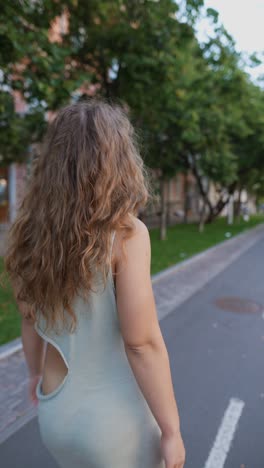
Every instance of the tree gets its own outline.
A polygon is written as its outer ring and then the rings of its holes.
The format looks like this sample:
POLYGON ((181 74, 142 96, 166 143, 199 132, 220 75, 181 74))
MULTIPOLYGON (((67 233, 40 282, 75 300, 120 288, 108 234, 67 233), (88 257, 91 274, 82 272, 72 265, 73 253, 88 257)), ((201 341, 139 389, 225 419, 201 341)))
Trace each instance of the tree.
POLYGON ((162 203, 161 216, 161 239, 166 237, 166 202, 164 196, 164 182, 182 168, 183 162, 178 156, 181 135, 177 133, 177 121, 181 114, 181 100, 176 98, 180 95, 187 61, 191 62, 191 44, 194 39, 192 27, 179 22, 176 17, 178 6, 174 1, 154 2, 147 1, 99 2, 92 6, 88 16, 83 15, 87 7, 87 1, 80 0, 76 3, 68 2, 69 20, 69 33, 64 38, 68 48, 73 50, 72 59, 76 65, 76 69, 87 74, 91 78, 89 83, 97 85, 98 93, 107 97, 119 100, 129 107, 133 121, 145 143, 145 161, 148 166, 160 172, 161 199, 162 203))
POLYGON ((13 98, 9 92, 2 92, 0 94, 0 112, 1 116, 0 135, 0 164, 3 166, 7 165, 15 161, 21 162, 25 160, 29 153, 31 143, 38 142, 46 126, 42 113, 37 110, 34 110, 25 115, 20 115, 15 112, 13 98))
POLYGON ((27 156, 31 143, 41 138, 46 127, 45 120, 45 113, 47 109, 55 109, 69 99, 73 82, 66 80, 65 59, 68 51, 55 42, 50 42, 49 33, 51 24, 57 16, 63 12, 63 2, 55 2, 48 0, 37 2, 29 0, 16 0, 1 4, 0 21, 0 104, 1 108, 0 131, 0 143, 1 165, 8 164, 14 160, 19 161, 24 160, 27 156), (14 92, 18 92, 27 104, 27 111, 19 115, 15 112, 14 99, 14 92))
MULTIPOLYGON (((258 94, 263 92, 251 83, 247 75, 241 68, 241 56, 235 51, 234 42, 222 26, 216 26, 215 35, 202 49, 202 57, 200 61, 200 70, 187 93, 190 103, 186 107, 189 124, 183 134, 183 140, 185 147, 184 156, 189 167, 196 179, 201 195, 208 210, 206 222, 210 222, 219 215, 228 202, 230 197, 238 186, 242 171, 242 154, 244 154, 248 164, 245 173, 248 173, 249 167, 254 167, 254 161, 250 154, 250 148, 244 144, 252 134, 256 139, 255 124, 250 116, 256 112, 252 103, 252 91, 258 94), (207 178, 214 183, 218 192, 218 199, 215 204, 210 200, 209 195, 203 182, 207 178), (192 125, 189 115, 190 109, 193 116, 192 125)), ((263 141, 258 148, 263 148, 263 141)))
POLYGON ((23 158, 25 149, 32 139, 40 139, 45 126, 45 111, 56 110, 71 99, 84 99, 94 93, 119 102, 129 109, 131 118, 144 144, 143 154, 146 165, 160 172, 161 214, 161 238, 166 238, 166 200, 164 194, 165 181, 174 176, 177 171, 186 172, 191 171, 196 179, 203 202, 200 224, 212 221, 222 210, 236 188, 247 187, 260 193, 257 167, 263 168, 263 91, 251 82, 243 69, 241 55, 236 52, 234 41, 219 23, 217 12, 210 8, 206 12, 214 25, 214 35, 204 44, 200 46, 195 35, 195 22, 203 10, 203 0, 194 0, 153 2, 149 0, 60 0, 16 1, 3 6, 1 14, 0 36, 1 42, 0 57, 3 74, 0 102, 3 111, 0 150, 7 162, 15 155, 23 158), (27 115, 17 116, 8 94, 11 89, 20 91, 28 103, 27 115), (64 29, 57 38, 51 36, 51 26, 59 17, 64 20, 64 29), (218 193, 216 204, 210 198, 206 181, 214 184, 218 193))

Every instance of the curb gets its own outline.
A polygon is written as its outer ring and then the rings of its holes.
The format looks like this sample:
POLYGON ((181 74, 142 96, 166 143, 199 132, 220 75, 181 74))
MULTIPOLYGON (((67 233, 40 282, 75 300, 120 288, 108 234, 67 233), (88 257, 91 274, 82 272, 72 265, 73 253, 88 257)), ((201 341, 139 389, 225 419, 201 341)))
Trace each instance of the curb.
POLYGON ((241 238, 246 237, 253 232, 263 229, 264 229, 264 222, 258 224, 252 228, 247 229, 232 237, 219 242, 215 245, 208 248, 191 256, 191 257, 181 261, 176 264, 169 267, 153 275, 152 276, 153 283, 161 279, 167 275, 173 273, 178 270, 178 269, 195 261, 206 256, 210 252, 217 250, 224 244, 230 244, 235 243, 236 240, 241 238))
MULTIPOLYGON (((259 223, 258 225, 252 228, 247 229, 231 238, 224 240, 214 245, 203 251, 193 255, 191 257, 179 262, 178 263, 163 270, 151 276, 152 283, 156 283, 161 279, 170 274, 174 273, 183 267, 194 262, 204 257, 209 253, 218 250, 223 244, 227 244, 235 243, 236 240, 244 237, 248 237, 252 233, 260 230, 264 228, 264 223, 259 223)), ((20 337, 0 346, 0 360, 4 359, 19 351, 23 349, 22 341, 21 337, 20 337)))
POLYGON ((0 346, 0 360, 4 359, 21 350, 22 350, 23 346, 22 345, 22 341, 21 337, 20 337, 0 346))

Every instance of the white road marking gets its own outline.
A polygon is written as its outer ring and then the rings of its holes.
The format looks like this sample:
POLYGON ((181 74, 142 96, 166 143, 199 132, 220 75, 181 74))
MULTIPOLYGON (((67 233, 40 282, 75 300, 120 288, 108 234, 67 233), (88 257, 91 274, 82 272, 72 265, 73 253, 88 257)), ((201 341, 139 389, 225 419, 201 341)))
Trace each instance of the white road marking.
POLYGON ((245 404, 243 401, 232 397, 225 412, 220 426, 215 440, 204 468, 223 468, 229 451, 230 450, 232 441, 240 418, 245 404))

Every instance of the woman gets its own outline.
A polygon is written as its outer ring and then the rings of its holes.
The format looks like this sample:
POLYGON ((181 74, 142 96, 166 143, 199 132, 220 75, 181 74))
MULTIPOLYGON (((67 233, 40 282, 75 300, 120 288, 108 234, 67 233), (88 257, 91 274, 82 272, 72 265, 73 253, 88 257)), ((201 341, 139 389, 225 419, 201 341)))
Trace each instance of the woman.
POLYGON ((150 240, 147 227, 137 217, 138 210, 145 206, 150 194, 146 169, 140 156, 133 128, 124 110, 120 106, 94 99, 89 101, 72 104, 60 110, 50 126, 39 157, 35 162, 27 190, 15 222, 10 229, 5 261, 22 317, 22 340, 30 376, 30 396, 37 404, 38 420, 42 441, 62 468, 182 468, 185 456, 177 407, 173 391, 168 354, 162 337, 156 312, 150 273, 150 240))

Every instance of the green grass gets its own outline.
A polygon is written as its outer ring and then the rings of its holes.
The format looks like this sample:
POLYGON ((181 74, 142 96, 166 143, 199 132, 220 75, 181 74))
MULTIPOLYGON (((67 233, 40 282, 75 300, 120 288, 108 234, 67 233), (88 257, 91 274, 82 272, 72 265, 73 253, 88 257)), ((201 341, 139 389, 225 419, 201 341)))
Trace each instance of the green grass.
MULTIPOLYGON (((214 245, 228 238, 224 236, 228 232, 232 234, 232 237, 243 231, 253 227, 261 222, 264 222, 264 215, 253 215, 248 223, 244 221, 236 222, 230 227, 224 218, 218 219, 210 225, 206 225, 203 233, 199 233, 197 224, 180 224, 168 228, 167 235, 167 240, 163 241, 159 240, 159 229, 150 229, 152 256, 151 273, 154 274, 185 259, 214 245)), ((7 289, 0 288, 0 344, 3 344, 11 340, 20 336, 21 319, 17 309, 10 284, 7 289)), ((3 260, 0 256, 0 274, 3 270, 3 260)))
MULTIPOLYGON (((3 344, 11 340, 20 336, 20 329, 21 319, 17 309, 13 294, 12 289, 9 283, 8 283, 6 288, 3 288, 0 284, 0 344, 3 344)), ((3 270, 3 259, 4 258, 0 257, 0 274, 3 270)))
POLYGON ((231 233, 231 238, 237 234, 250 228, 264 221, 264 215, 252 215, 248 222, 241 220, 240 222, 236 221, 233 225, 228 225, 226 218, 219 218, 212 223, 205 225, 204 232, 200 234, 197 224, 180 224, 168 228, 167 233, 167 238, 165 241, 159 240, 159 229, 155 228, 150 230, 151 245, 152 251, 151 273, 154 274, 162 270, 186 259, 220 242, 229 239, 224 234, 231 233))

